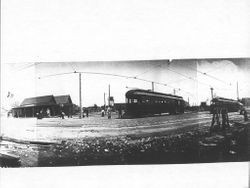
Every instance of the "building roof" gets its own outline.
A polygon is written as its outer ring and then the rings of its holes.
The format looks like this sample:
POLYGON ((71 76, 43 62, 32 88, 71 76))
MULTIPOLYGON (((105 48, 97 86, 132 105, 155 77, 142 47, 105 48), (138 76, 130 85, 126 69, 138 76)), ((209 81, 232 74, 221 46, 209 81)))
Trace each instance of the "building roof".
POLYGON ((59 105, 63 104, 64 105, 72 105, 72 101, 70 95, 61 95, 59 96, 48 95, 44 96, 41 96, 28 98, 24 99, 20 106, 16 108, 28 107, 39 106, 44 106, 59 105))
POLYGON ((72 102, 70 95, 59 95, 61 96, 56 96, 54 97, 56 102, 56 104, 62 104, 67 105, 68 104, 69 105, 70 104, 71 106, 72 102))
POLYGON ((25 100, 21 103, 20 107, 26 107, 39 106, 52 105, 56 105, 56 103, 55 99, 53 95, 49 95, 45 96, 42 96, 29 98, 23 99, 25 100))

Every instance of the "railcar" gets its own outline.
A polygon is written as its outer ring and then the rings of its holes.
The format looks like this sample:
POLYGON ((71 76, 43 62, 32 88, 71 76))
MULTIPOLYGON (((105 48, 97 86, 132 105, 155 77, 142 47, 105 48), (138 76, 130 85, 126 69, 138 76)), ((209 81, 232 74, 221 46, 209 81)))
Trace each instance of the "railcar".
POLYGON ((228 112, 237 112, 242 110, 243 108, 243 104, 236 100, 230 99, 220 97, 216 97, 211 100, 210 111, 212 113, 216 107, 225 108, 226 108, 228 112))
POLYGON ((180 114, 184 113, 184 110, 185 102, 181 96, 174 95, 155 92, 149 90, 133 89, 135 90, 130 90, 125 94, 126 98, 126 104, 124 117, 127 118, 127 117, 132 118, 148 116, 159 114, 167 113, 172 114, 180 114))

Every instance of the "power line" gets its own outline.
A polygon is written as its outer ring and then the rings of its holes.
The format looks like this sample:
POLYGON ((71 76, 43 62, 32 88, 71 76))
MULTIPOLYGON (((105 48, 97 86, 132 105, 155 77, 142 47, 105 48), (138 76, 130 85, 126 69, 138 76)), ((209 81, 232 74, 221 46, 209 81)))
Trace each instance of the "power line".
POLYGON ((180 91, 182 91, 191 95, 193 95, 193 94, 189 92, 179 88, 176 88, 168 84, 154 81, 152 80, 148 80, 135 77, 128 76, 115 74, 108 73, 92 72, 81 72, 75 71, 73 72, 61 73, 49 75, 44 76, 40 77, 37 78, 40 79, 51 77, 63 75, 78 73, 89 74, 100 75, 111 76, 123 78, 139 80, 152 83, 153 81, 156 84, 161 85, 172 88, 172 89, 176 89, 180 91))
POLYGON ((79 72, 74 71, 76 72, 72 72, 62 73, 54 74, 43 76, 41 78, 41 76, 37 78, 40 79, 51 77, 63 75, 70 74, 77 73, 79 72))
POLYGON ((192 77, 190 77, 181 73, 178 72, 168 68, 165 69, 168 69, 170 71, 180 75, 189 79, 197 82, 208 86, 210 87, 212 86, 206 83, 201 82, 196 79, 195 79, 192 77))
POLYGON ((209 74, 205 72, 200 71, 197 69, 189 68, 191 67, 185 67, 187 68, 194 71, 199 73, 205 76, 209 77, 213 79, 221 82, 225 84, 229 85, 231 85, 227 83, 209 74))
POLYGON ((173 89, 178 89, 176 90, 182 91, 191 95, 193 95, 193 94, 189 92, 179 88, 177 88, 165 83, 157 82, 150 80, 143 79, 139 78, 134 78, 134 79, 143 81, 152 83, 152 82, 156 84, 164 86, 169 87, 173 89))

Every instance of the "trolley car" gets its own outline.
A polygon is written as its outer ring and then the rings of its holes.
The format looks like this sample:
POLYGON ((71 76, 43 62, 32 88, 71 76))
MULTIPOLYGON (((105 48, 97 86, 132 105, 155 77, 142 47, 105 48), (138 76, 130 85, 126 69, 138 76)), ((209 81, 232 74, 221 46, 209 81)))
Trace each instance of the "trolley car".
POLYGON ((129 90, 126 94, 126 107, 125 111, 124 118, 131 118, 148 116, 165 113, 173 114, 184 113, 184 110, 185 102, 181 96, 174 95, 155 92, 148 90, 134 89, 136 90, 129 90))
POLYGON ((210 111, 212 113, 216 107, 221 107, 226 108, 228 112, 237 112, 242 110, 243 109, 243 105, 239 101, 231 99, 224 98, 220 97, 216 97, 211 100, 210 111))

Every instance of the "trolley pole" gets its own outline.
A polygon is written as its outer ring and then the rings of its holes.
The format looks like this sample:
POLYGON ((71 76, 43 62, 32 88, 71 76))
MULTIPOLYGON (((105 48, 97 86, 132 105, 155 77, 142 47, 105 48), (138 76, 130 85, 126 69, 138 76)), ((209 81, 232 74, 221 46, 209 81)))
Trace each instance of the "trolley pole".
POLYGON ((79 98, 80 112, 80 117, 79 118, 81 119, 83 114, 82 113, 82 103, 81 90, 81 73, 79 73, 79 98))
POLYGON ((152 82, 152 90, 154 93, 154 82, 152 82))
POLYGON ((110 106, 110 85, 109 83, 109 88, 108 93, 109 91, 108 96, 108 106, 110 106))

